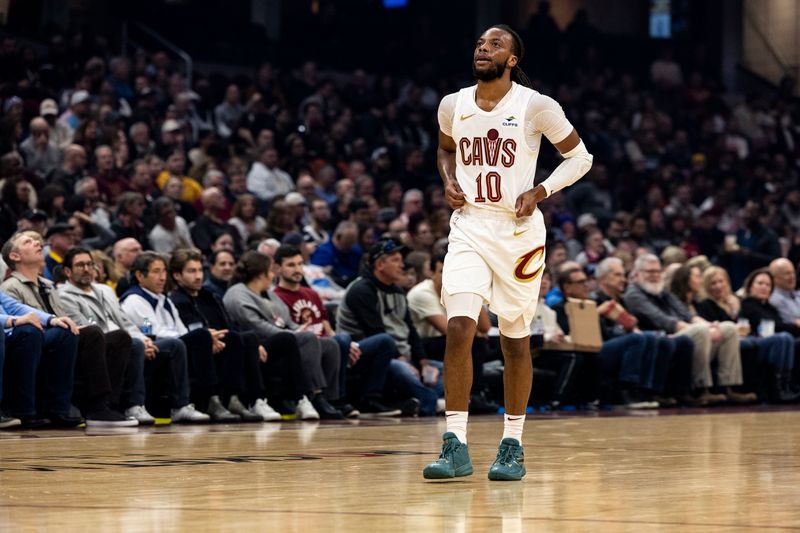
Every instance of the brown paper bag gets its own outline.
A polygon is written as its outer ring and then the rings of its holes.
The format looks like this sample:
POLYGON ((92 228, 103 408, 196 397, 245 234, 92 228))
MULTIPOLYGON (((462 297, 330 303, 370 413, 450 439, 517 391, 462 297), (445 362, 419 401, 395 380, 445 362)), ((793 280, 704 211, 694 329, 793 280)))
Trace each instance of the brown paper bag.
POLYGON ((556 344, 545 343, 544 350, 591 352, 599 352, 602 345, 602 336, 600 328, 600 319, 596 303, 592 300, 585 300, 568 298, 565 307, 569 323, 571 342, 556 344))

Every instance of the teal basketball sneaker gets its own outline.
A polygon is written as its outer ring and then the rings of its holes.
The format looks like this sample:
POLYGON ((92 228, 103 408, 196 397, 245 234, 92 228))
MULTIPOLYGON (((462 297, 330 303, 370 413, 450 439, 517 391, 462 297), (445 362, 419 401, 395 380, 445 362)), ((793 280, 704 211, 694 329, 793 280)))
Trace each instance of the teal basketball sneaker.
POLYGON ((511 481, 521 480, 526 473, 526 469, 524 465, 524 453, 523 448, 517 440, 512 438, 506 438, 501 441, 496 458, 489 471, 488 477, 490 480, 511 481))
POLYGON ((467 476, 473 474, 473 466, 469 456, 468 445, 461 443, 454 433, 450 432, 446 432, 443 436, 443 441, 442 450, 439 458, 433 463, 429 464, 424 468, 423 473, 424 478, 429 479, 443 479, 467 476))

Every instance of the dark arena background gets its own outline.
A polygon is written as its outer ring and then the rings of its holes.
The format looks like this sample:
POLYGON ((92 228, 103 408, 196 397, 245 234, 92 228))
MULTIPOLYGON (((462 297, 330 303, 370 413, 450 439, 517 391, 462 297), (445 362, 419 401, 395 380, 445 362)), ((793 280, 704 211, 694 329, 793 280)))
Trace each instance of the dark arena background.
MULTIPOLYGON (((800 382, 796 355, 800 334, 800 99, 800 3, 796 0, 226 0, 0 0, 0 404, 0 531, 611 531, 800 531, 800 382), (468 445, 476 473, 439 482, 423 479, 422 469, 437 458, 446 424, 442 365, 449 325, 439 297, 452 213, 437 166, 440 101, 474 82, 472 67, 477 38, 496 23, 515 29, 525 50, 520 63, 533 89, 556 100, 594 159, 586 176, 538 204, 548 231, 538 308, 529 332, 534 372, 523 438, 527 475, 519 482, 486 479, 504 424, 504 361, 497 317, 484 307, 473 343, 468 445)), ((535 183, 545 180, 564 160, 550 142, 541 142, 535 183)), ((538 251, 520 258, 516 270, 527 276, 538 251)), ((494 128, 482 141, 487 155, 499 136, 494 128)), ((526 119, 503 115, 502 129, 526 119)), ((488 199, 499 197, 487 176, 488 199)))

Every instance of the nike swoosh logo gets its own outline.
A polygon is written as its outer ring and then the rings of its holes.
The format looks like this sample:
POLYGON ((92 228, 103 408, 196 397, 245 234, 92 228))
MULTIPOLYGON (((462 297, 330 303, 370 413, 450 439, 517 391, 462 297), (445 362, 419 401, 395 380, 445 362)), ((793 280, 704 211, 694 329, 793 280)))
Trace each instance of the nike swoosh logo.
POLYGON ((475 113, 468 115, 462 115, 460 116, 460 120, 463 121, 475 115, 475 113))
POLYGON ((522 417, 519 417, 515 418, 509 417, 508 420, 510 421, 514 421, 522 419, 522 417))
POLYGON ((519 230, 515 230, 513 234, 514 237, 521 235, 528 231, 531 228, 527 228, 521 231, 519 230))

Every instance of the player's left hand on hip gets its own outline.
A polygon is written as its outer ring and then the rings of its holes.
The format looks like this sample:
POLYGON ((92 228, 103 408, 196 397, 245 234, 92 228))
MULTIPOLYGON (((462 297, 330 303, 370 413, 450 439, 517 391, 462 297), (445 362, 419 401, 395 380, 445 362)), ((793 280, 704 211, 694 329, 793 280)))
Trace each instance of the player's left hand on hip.
POLYGON ((536 197, 534 191, 530 190, 523 193, 516 199, 515 210, 517 218, 531 216, 537 204, 536 197))

